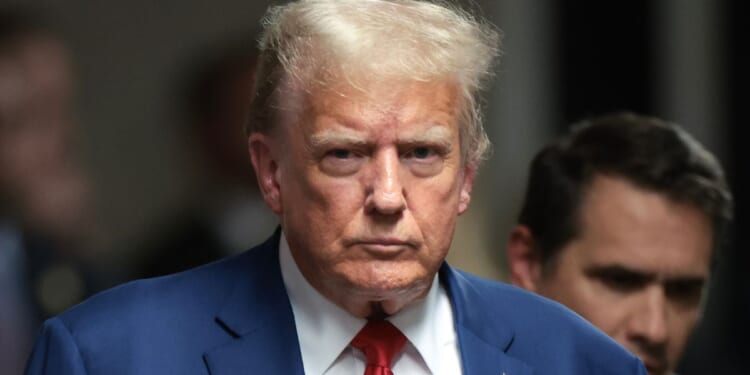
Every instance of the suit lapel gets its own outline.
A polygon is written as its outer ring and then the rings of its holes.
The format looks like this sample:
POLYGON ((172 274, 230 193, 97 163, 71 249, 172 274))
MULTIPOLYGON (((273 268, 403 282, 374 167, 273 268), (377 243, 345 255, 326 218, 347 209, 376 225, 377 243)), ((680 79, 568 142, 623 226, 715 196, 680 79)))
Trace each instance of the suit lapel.
POLYGON ((262 245, 250 251, 235 270, 233 290, 216 316, 217 329, 222 329, 227 332, 229 339, 227 343, 204 353, 204 359, 211 375, 232 375, 244 373, 273 374, 304 374, 293 315, 282 278, 278 258, 278 247, 280 231, 278 229, 274 236, 262 245))
POLYGON ((483 296, 464 275, 454 270, 445 263, 440 271, 440 278, 450 297, 454 312, 455 326, 458 338, 464 375, 529 375, 533 373, 533 368, 527 364, 508 355, 507 350, 511 347, 515 334, 511 328, 505 325, 501 316, 496 314, 496 308, 492 309, 486 300, 487 296, 483 296))
MULTIPOLYGON (((233 375, 243 373, 290 374, 304 374, 293 314, 282 279, 278 258, 279 229, 267 242, 244 255, 227 277, 233 280, 232 290, 216 317, 217 328, 227 332, 228 342, 205 352, 203 357, 211 375, 233 375)), ((440 278, 450 297, 454 312, 455 326, 459 342, 464 375, 531 375, 534 369, 525 363, 506 354, 514 339, 513 330, 503 324, 503 320, 468 279, 463 275, 444 264, 440 271, 440 278)))

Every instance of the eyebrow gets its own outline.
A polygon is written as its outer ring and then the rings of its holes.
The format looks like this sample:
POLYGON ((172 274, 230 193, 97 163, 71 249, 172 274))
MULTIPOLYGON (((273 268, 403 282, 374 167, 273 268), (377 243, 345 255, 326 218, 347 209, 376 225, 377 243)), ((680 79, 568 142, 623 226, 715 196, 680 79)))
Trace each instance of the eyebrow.
POLYGON ((318 148, 332 145, 341 144, 360 146, 368 145, 364 135, 358 132, 334 130, 327 130, 322 132, 312 135, 309 142, 311 147, 318 148))
MULTIPOLYGON (((655 273, 648 272, 637 270, 620 265, 605 265, 601 266, 592 266, 585 269, 585 273, 590 276, 600 277, 605 276, 614 276, 627 278, 641 282, 652 282, 658 278, 655 273)), ((680 275, 676 276, 668 276, 662 281, 666 284, 704 284, 706 281, 706 277, 698 275, 680 275)))
MULTIPOLYGON (((322 132, 312 135, 309 142, 310 146, 314 148, 319 148, 339 144, 343 144, 357 146, 364 146, 369 144, 364 134, 355 131, 327 130, 322 132)), ((433 126, 420 133, 409 134, 399 137, 399 142, 407 145, 426 144, 436 144, 442 147, 451 148, 451 134, 449 130, 443 126, 433 126)))
POLYGON ((670 285, 684 285, 697 286, 701 286, 707 282, 707 278, 700 276, 686 276, 682 277, 667 278, 665 281, 665 284, 670 285))
POLYGON ((653 281, 657 279, 657 275, 653 273, 636 270, 620 265, 603 265, 601 266, 591 266, 586 268, 585 272, 587 275, 596 277, 613 276, 635 280, 644 283, 653 281))
POLYGON ((408 134, 405 136, 399 138, 399 142, 407 145, 430 144, 434 144, 449 149, 452 147, 451 136, 450 130, 443 126, 431 126, 426 130, 417 134, 408 134))

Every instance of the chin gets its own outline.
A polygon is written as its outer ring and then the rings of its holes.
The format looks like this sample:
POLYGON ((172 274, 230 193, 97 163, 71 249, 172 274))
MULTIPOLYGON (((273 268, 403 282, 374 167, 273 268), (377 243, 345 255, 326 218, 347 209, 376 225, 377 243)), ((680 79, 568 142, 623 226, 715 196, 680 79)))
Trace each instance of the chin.
POLYGON ((362 270, 358 273, 353 275, 349 279, 351 287, 357 293, 374 301, 379 301, 409 298, 420 294, 429 288, 432 282, 432 277, 430 277, 424 272, 415 273, 397 272, 382 272, 382 270, 375 272, 362 270))

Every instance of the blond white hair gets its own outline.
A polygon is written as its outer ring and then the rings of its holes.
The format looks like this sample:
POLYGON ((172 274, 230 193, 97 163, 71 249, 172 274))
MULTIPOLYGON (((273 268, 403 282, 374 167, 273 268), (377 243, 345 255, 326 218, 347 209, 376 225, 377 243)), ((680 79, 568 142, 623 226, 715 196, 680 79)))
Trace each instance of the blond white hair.
POLYGON ((286 5, 271 7, 264 18, 264 30, 260 42, 261 55, 257 73, 255 99, 253 103, 252 117, 247 127, 248 132, 268 132, 273 129, 280 103, 279 91, 291 81, 306 90, 312 90, 313 85, 327 85, 332 80, 346 80, 356 89, 357 81, 352 77, 422 81, 441 79, 454 79, 457 83, 463 100, 460 116, 460 128, 462 152, 468 162, 478 164, 486 155, 490 144, 483 127, 477 95, 492 73, 492 66, 499 49, 499 32, 492 26, 476 19, 466 12, 435 2, 411 0, 301 0, 286 5))

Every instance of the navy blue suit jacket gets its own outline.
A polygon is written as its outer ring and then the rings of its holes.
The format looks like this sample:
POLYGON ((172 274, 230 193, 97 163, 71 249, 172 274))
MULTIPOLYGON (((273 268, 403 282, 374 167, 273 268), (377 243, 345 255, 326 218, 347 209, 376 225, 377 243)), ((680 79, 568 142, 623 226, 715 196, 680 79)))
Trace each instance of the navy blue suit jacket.
MULTIPOLYGON (((27 367, 27 375, 126 375, 204 374, 221 375, 252 374, 304 374, 293 315, 282 279, 278 257, 278 232, 269 241, 243 254, 185 272, 158 278, 132 282, 99 294, 44 324, 27 367)), ((477 278, 444 265, 440 271, 440 279, 451 299, 464 374, 511 375, 546 374, 596 375, 647 374, 639 361, 581 318, 559 304, 510 286, 477 278)))

